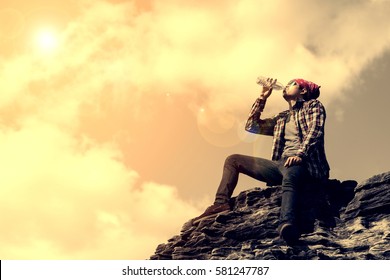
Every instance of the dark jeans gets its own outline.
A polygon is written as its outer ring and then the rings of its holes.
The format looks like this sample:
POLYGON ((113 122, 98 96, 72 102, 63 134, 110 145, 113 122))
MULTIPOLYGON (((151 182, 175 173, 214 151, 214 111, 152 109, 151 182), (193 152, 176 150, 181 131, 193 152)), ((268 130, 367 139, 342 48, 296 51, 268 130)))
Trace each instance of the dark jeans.
POLYGON ((269 185, 282 185, 282 199, 280 219, 280 223, 288 222, 295 223, 295 217, 297 198, 297 190, 302 181, 307 175, 306 168, 302 165, 297 165, 286 167, 284 165, 286 158, 279 161, 274 161, 261 158, 235 154, 227 157, 224 166, 222 179, 217 191, 216 196, 215 203, 224 203, 228 202, 233 193, 238 181, 239 173, 245 174, 260 181, 265 182, 269 185))

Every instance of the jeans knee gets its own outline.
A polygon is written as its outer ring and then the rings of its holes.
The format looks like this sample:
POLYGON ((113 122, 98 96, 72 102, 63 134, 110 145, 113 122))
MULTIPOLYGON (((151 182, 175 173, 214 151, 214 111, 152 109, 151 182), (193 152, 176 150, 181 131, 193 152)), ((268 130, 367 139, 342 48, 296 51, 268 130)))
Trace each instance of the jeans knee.
POLYGON ((230 165, 235 165, 238 159, 241 155, 237 154, 231 154, 233 155, 229 155, 226 159, 225 162, 225 166, 227 165, 232 166, 230 165))

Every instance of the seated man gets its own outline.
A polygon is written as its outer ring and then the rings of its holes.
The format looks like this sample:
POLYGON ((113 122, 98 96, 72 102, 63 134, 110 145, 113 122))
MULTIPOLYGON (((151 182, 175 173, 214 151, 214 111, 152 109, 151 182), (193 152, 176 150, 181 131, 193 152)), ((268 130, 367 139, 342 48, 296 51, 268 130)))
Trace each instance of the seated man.
POLYGON ((322 181, 329 178, 329 166, 325 155, 324 142, 324 129, 326 114, 324 106, 316 99, 320 96, 319 86, 314 83, 301 79, 291 80, 283 90, 283 97, 289 105, 289 109, 278 114, 272 118, 261 119, 261 114, 265 106, 267 98, 271 95, 273 86, 277 81, 269 78, 270 87, 264 86, 260 96, 253 105, 245 128, 248 132, 273 136, 272 160, 243 155, 231 155, 225 160, 222 179, 217 190, 214 204, 208 207, 204 213, 192 220, 194 225, 206 217, 215 216, 221 212, 230 210, 229 201, 237 184, 239 172, 271 185, 282 185, 282 200, 280 218, 279 234, 288 244, 293 243, 299 239, 299 235, 296 225, 296 213, 297 191, 300 184, 306 179, 322 181))

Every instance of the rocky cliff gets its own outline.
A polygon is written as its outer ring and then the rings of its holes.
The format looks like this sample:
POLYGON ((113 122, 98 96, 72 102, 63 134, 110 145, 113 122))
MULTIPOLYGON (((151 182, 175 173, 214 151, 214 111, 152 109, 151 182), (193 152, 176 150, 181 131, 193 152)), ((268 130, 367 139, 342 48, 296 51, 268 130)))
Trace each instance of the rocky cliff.
POLYGON ((198 225, 194 226, 191 220, 184 224, 180 234, 173 237, 165 244, 160 244, 151 259, 174 259, 179 260, 202 259, 317 259, 390 259, 390 172, 374 176, 359 184, 354 181, 347 181, 329 180, 325 186, 307 185, 301 191, 299 208, 301 239, 296 245, 289 246, 283 241, 279 239, 277 231, 281 199, 281 187, 256 188, 245 191, 231 199, 232 211, 220 214, 213 218, 202 220, 198 225))

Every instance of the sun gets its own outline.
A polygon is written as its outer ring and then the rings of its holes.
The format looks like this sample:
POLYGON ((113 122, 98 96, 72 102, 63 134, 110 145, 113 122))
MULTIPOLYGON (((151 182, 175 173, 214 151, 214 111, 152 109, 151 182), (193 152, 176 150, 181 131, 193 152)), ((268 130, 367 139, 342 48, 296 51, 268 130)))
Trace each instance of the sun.
POLYGON ((36 46, 39 50, 45 53, 49 53, 53 51, 58 47, 58 43, 59 43, 58 37, 55 31, 50 29, 40 29, 36 34, 35 40, 36 46))

